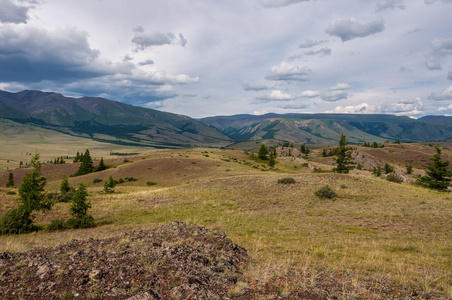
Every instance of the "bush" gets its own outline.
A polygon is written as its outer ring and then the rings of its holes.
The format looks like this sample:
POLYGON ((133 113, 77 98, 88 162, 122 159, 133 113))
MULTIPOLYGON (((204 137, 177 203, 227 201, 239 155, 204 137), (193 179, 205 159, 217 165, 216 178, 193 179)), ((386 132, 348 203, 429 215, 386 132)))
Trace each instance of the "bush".
POLYGON ((385 174, 393 173, 394 171, 394 167, 387 163, 386 163, 384 167, 385 174))
POLYGON ((157 183, 150 181, 149 181, 145 183, 149 186, 157 185, 157 183))
POLYGON ((102 182, 102 179, 98 178, 94 178, 92 182, 94 183, 98 183, 102 182))
POLYGON ((57 219, 51 220, 51 223, 46 227, 46 231, 57 231, 66 229, 65 222, 65 220, 61 218, 62 219, 57 219))
POLYGON ((84 216, 76 218, 71 218, 66 222, 66 226, 69 228, 75 229, 80 228, 90 228, 95 227, 95 223, 94 218, 90 215, 84 215, 84 216))
POLYGON ((104 192, 107 193, 113 193, 114 191, 114 189, 117 183, 113 178, 110 174, 109 179, 105 181, 104 186, 104 192))
POLYGON ((18 234, 31 232, 36 230, 38 228, 32 224, 32 220, 30 218, 30 213, 22 205, 18 207, 8 210, 2 218, 0 218, 0 234, 18 234))
POLYGON ((383 170, 379 164, 377 167, 373 167, 371 171, 371 173, 378 177, 382 175, 382 172, 383 170))
POLYGON ((286 178, 278 179, 278 184, 294 184, 297 182, 292 178, 288 177, 286 178))
POLYGON ((16 195, 16 192, 14 191, 9 191, 5 194, 10 195, 16 195))
POLYGON ((319 189, 314 194, 320 198, 325 198, 332 199, 337 197, 337 195, 335 191, 330 187, 327 185, 319 189))
POLYGON ((403 178, 394 172, 389 174, 388 174, 386 178, 388 181, 397 183, 401 183, 403 182, 403 178))

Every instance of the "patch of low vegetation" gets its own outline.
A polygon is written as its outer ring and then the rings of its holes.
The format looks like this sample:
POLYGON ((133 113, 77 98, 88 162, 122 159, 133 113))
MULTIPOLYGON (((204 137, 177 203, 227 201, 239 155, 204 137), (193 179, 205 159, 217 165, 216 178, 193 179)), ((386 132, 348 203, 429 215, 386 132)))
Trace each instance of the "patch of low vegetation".
POLYGON ((394 172, 391 173, 386 176, 386 179, 391 182, 400 183, 401 183, 403 182, 403 178, 401 176, 394 172))
POLYGON ((295 184, 296 182, 294 178, 289 177, 285 177, 285 178, 278 179, 278 184, 295 184))
POLYGON ((320 198, 329 199, 333 199, 337 198, 337 193, 328 185, 326 185, 315 191, 315 195, 320 198))

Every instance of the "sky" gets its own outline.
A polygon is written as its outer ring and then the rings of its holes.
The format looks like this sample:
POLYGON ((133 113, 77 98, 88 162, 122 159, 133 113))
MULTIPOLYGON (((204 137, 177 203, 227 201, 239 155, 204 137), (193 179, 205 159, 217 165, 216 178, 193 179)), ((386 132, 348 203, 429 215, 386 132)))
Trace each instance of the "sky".
POLYGON ((98 97, 198 118, 221 115, 279 113, 381 113, 418 117, 426 115, 452 115, 452 0, 196 0, 0 0, 0 89, 13 92, 29 89, 56 92, 72 97, 98 97))

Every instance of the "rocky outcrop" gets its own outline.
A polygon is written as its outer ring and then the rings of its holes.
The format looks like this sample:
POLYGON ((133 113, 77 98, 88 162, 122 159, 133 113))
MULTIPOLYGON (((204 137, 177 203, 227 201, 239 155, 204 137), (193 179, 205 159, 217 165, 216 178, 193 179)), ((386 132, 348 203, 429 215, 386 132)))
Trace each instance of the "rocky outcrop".
POLYGON ((231 242, 223 232, 180 222, 173 222, 168 225, 162 226, 152 230, 131 232, 118 237, 106 239, 92 239, 85 241, 73 240, 57 247, 34 249, 21 253, 0 253, 0 299, 55 299, 76 297, 80 299, 89 298, 116 299, 221 299, 227 297, 228 287, 235 284, 249 258, 245 249, 231 242))

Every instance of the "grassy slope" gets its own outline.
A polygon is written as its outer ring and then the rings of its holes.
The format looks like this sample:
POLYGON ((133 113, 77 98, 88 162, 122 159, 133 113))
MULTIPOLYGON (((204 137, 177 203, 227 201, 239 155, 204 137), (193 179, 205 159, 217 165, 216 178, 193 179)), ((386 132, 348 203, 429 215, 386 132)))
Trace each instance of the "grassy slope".
MULTIPOLYGON (((297 162, 278 157, 278 170, 270 171, 259 163, 253 162, 242 151, 196 150, 174 150, 153 152, 130 158, 130 162, 124 164, 121 159, 107 163, 118 166, 102 172, 69 179, 72 185, 82 182, 90 184, 89 191, 93 207, 90 211, 100 225, 93 229, 0 237, 0 251, 17 251, 39 246, 52 246, 74 239, 98 238, 117 235, 127 230, 152 227, 175 220, 186 221, 224 230, 233 241, 247 248, 255 261, 248 274, 265 281, 275 274, 286 274, 289 269, 294 270, 305 284, 315 286, 315 281, 325 272, 343 281, 344 290, 349 289, 365 298, 382 290, 389 280, 406 287, 415 286, 427 292, 435 291, 452 298, 452 223, 449 218, 452 208, 452 194, 441 193, 406 184, 394 184, 366 173, 345 175, 328 173, 314 174, 297 162), (106 179, 110 174, 115 178, 136 177, 137 181, 117 186, 115 194, 107 195, 101 193, 103 183, 91 184, 94 178, 106 179), (340 196, 335 200, 321 200, 314 195, 315 190, 327 184, 334 188, 340 196), (277 179, 288 176, 295 178, 297 184, 288 186, 277 185, 277 179), (152 180, 158 184, 150 187, 145 184, 152 180)), ((37 222, 46 225, 51 218, 68 217, 68 203, 58 203, 51 212, 37 215, 37 222)), ((58 189, 61 170, 50 168, 46 170, 49 180, 48 188, 52 191, 58 189)), ((0 214, 17 204, 4 188, 1 192, 0 214)), ((393 287, 393 296, 397 298, 399 287, 393 287)), ((0 177, 0 186, 4 186, 6 177, 0 177)), ((385 152, 391 153, 389 147, 384 147, 385 152)), ((290 289, 287 282, 282 288, 290 289)))
POLYGON ((77 151, 85 151, 88 147, 92 155, 96 157, 107 157, 111 151, 117 152, 138 153, 146 151, 147 148, 141 147, 124 146, 113 144, 97 142, 87 138, 80 138, 30 125, 26 125, 3 119, 0 119, 0 170, 17 168, 22 160, 24 164, 29 161, 31 156, 26 153, 32 153, 39 152, 41 156, 41 161, 48 161, 62 155, 74 156, 77 151))

